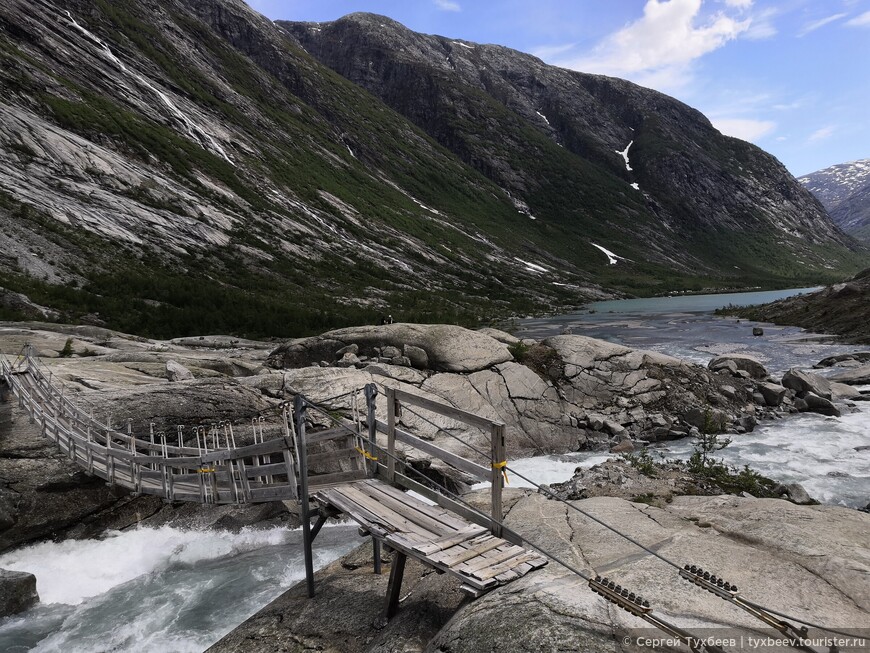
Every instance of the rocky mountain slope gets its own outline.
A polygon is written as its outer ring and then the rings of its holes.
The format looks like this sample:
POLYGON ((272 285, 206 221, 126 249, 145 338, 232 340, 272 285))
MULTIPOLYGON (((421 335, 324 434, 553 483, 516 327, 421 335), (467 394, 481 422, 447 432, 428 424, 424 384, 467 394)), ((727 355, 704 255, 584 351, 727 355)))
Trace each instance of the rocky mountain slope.
POLYGON ((828 211, 835 223, 847 233, 865 242, 870 242, 870 158, 836 165, 815 172, 797 179, 819 199, 828 211))
POLYGON ((510 193, 519 210, 535 218, 526 231, 561 227, 578 235, 563 245, 594 261, 604 261, 592 242, 630 260, 601 273, 612 283, 629 268, 639 268, 654 262, 680 270, 747 280, 751 276, 779 277, 796 273, 792 265, 819 266, 826 247, 846 242, 811 196, 798 186, 779 161, 748 143, 721 135, 702 114, 667 96, 618 79, 580 73, 546 65, 537 58, 499 46, 482 45, 415 33, 386 17, 354 13, 335 22, 314 24, 279 22, 315 57, 375 94, 469 164, 510 193))
POLYGON ((815 332, 839 335, 846 341, 863 344, 870 344, 870 268, 845 282, 829 286, 815 293, 798 295, 760 306, 739 308, 733 312, 753 320, 798 326, 815 332))
MULTIPOLYGON (((773 159, 756 148, 718 135, 701 115, 669 99, 617 80, 564 74, 565 91, 540 96, 550 103, 531 110, 532 97, 514 107, 508 79, 548 78, 557 73, 529 57, 500 48, 480 48, 512 63, 497 77, 467 43, 451 54, 471 78, 492 79, 492 90, 422 74, 410 79, 431 89, 425 96, 457 107, 448 122, 432 108, 432 125, 386 96, 387 104, 309 56, 313 43, 268 21, 239 0, 137 0, 126 3, 10 0, 0 10, 0 316, 77 320, 160 337, 206 332, 287 336, 322 331, 325 327, 372 321, 386 311, 406 320, 474 323, 507 313, 564 309, 615 290, 649 293, 673 288, 801 283, 854 271, 855 245, 827 221, 820 208, 773 159), (574 103, 577 88, 599 104, 574 103)), ((390 47, 402 47, 410 33, 391 23, 390 47)), ((341 24, 363 24, 357 16, 341 24)))

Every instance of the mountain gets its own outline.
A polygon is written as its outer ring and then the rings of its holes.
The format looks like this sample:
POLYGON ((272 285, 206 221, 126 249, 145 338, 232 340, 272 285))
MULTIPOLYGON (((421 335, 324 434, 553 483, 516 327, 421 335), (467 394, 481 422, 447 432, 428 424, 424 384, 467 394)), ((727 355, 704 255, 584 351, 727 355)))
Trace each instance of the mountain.
POLYGON ((870 158, 836 165, 815 172, 797 179, 819 199, 828 211, 835 223, 847 233, 865 242, 870 242, 870 158))
MULTIPOLYGON (((797 267, 819 268, 830 255, 835 268, 852 259, 841 248, 854 246, 833 226, 816 200, 800 186, 775 158, 748 143, 721 135, 701 113, 663 94, 621 80, 548 66, 535 57, 505 48, 415 33, 389 18, 368 14, 353 14, 326 24, 279 22, 311 54, 353 82, 363 86, 405 116, 472 167, 510 193, 519 208, 538 218, 529 231, 557 225, 573 234, 560 251, 572 250, 588 262, 601 259, 589 243, 594 242, 633 261, 635 269, 651 264, 737 283, 799 275, 797 267)), ((619 284, 626 271, 618 266, 598 273, 609 284, 619 284)))
POLYGON ((7 1, 0 10, 0 318, 40 317, 85 322, 157 337, 209 332, 287 336, 373 320, 390 311, 397 320, 476 323, 511 314, 560 310, 618 292, 656 293, 674 289, 800 283, 834 278, 856 269, 856 246, 828 221, 820 206, 773 158, 748 144, 719 135, 700 114, 660 94, 617 80, 559 71, 519 52, 416 35, 387 19, 357 15, 323 28, 322 48, 304 36, 317 28, 276 25, 237 0, 7 1), (371 55, 373 80, 347 79, 308 53, 324 58, 329 35, 345 28, 359 43, 355 66, 371 55), (434 42, 453 63, 436 75, 429 59, 434 42), (387 69, 398 79, 381 79, 387 69))

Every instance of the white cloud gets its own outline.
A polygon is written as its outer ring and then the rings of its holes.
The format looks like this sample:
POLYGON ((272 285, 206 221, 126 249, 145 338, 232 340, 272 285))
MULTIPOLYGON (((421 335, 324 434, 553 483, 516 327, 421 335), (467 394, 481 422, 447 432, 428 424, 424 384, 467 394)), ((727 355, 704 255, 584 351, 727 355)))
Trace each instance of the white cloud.
POLYGON ((868 11, 846 22, 846 25, 854 27, 870 27, 870 11, 868 11))
POLYGON ((844 18, 847 14, 845 13, 838 13, 824 18, 808 24, 798 33, 798 36, 802 37, 828 24, 844 18))
POLYGON ((459 12, 461 11, 461 7, 459 3, 452 0, 434 0, 436 7, 442 11, 459 12))
POLYGON ((747 9, 751 7, 753 3, 753 0, 724 0, 725 4, 730 7, 742 9, 747 9))
POLYGON ((827 126, 817 130, 811 134, 808 138, 808 142, 816 142, 824 140, 828 138, 835 132, 836 128, 835 126, 827 126))
POLYGON ((739 21, 721 12, 715 14, 702 23, 699 17, 703 0, 646 0, 643 17, 605 38, 589 55, 564 59, 552 63, 577 70, 631 78, 638 82, 668 88, 680 87, 690 79, 692 62, 733 40, 750 27, 751 19, 739 21))
POLYGON ((576 47, 575 43, 566 44, 547 46, 543 46, 536 48, 531 51, 531 54, 545 60, 551 59, 570 51, 576 47))
POLYGON ((723 118, 721 119, 711 119, 711 121, 716 128, 724 134, 748 141, 754 141, 763 137, 775 130, 778 125, 772 121, 749 119, 733 119, 723 118))

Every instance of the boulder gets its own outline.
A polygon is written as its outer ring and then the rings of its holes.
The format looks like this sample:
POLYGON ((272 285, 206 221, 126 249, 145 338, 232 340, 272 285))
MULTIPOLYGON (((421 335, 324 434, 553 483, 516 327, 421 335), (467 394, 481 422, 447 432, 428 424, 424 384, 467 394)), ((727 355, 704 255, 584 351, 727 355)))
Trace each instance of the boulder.
POLYGON ((519 343, 520 339, 504 331, 494 328, 486 327, 484 328, 478 329, 478 332, 493 338, 498 341, 510 345, 519 343))
POLYGON ((832 395, 829 380, 818 375, 802 371, 793 367, 784 374, 782 381, 782 385, 787 388, 792 389, 800 395, 807 392, 812 393, 822 398, 830 400, 832 395))
POLYGON ((372 325, 335 330, 317 337, 290 341, 275 349, 269 356, 268 361, 271 366, 289 368, 306 366, 325 357, 321 354, 327 343, 330 353, 349 344, 358 344, 360 355, 376 356, 375 348, 381 348, 380 358, 392 359, 403 354, 404 346, 409 345, 420 349, 426 354, 429 367, 436 371, 460 372, 467 373, 481 370, 513 359, 506 345, 483 333, 452 325, 389 324, 376 326, 372 325))
POLYGON ((860 391, 859 391, 850 385, 836 382, 832 382, 830 385, 832 394, 832 399, 837 399, 842 400, 859 398, 862 396, 860 391))
POLYGON ((339 349, 336 353, 336 358, 341 358, 347 354, 353 354, 355 355, 359 353, 359 346, 356 344, 351 344, 346 346, 339 349))
POLYGON ((847 370, 839 374, 829 377, 829 381, 852 385, 865 385, 870 384, 870 365, 864 365, 857 368, 847 370))
POLYGON ((701 433, 720 433, 725 431, 730 421, 726 413, 718 409, 693 407, 684 412, 683 419, 688 425, 698 428, 701 433))
POLYGON ((355 367, 360 364, 360 358, 354 353, 348 351, 342 355, 341 359, 336 362, 336 367, 342 367, 346 368, 351 367, 355 367))
POLYGON ((631 439, 626 438, 622 440, 617 444, 610 448, 610 452, 619 454, 622 453, 629 453, 635 451, 635 446, 631 439))
POLYGON ((36 587, 36 577, 30 573, 0 569, 0 619, 23 612, 40 602, 36 587))
POLYGON ((814 365, 815 368, 821 368, 837 366, 838 367, 843 366, 843 363, 848 363, 848 367, 859 366, 862 364, 870 363, 870 352, 853 352, 826 357, 814 365))
POLYGON ((195 378, 191 371, 176 361, 174 360, 168 360, 165 365, 166 377, 170 382, 176 382, 192 380, 195 378))
POLYGON ((421 370, 425 370, 428 369, 429 365, 428 355, 424 349, 411 345, 406 344, 403 349, 404 356, 410 361, 411 366, 421 370))
POLYGON ((841 417, 841 412, 830 400, 811 393, 807 393, 802 397, 807 406, 806 411, 817 413, 828 416, 841 417))
POLYGON ((752 331, 752 335, 757 337, 758 336, 763 336, 764 334, 763 328, 759 327, 753 327, 752 331))
POLYGON ((759 379, 763 379, 768 376, 768 372, 762 363, 757 359, 751 356, 740 354, 728 354, 714 357, 708 364, 708 369, 714 370, 720 365, 727 364, 727 360, 733 362, 738 370, 742 370, 748 373, 752 378, 759 379))
POLYGON ((763 396, 765 406, 777 407, 782 403, 783 399, 787 392, 786 388, 778 384, 766 382, 761 382, 756 385, 756 390, 763 396))

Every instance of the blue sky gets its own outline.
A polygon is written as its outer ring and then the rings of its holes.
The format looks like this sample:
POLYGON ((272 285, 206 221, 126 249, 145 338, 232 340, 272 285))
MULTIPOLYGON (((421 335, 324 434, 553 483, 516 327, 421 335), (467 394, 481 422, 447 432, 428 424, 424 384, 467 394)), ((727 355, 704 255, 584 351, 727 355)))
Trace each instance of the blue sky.
POLYGON ((797 176, 838 163, 870 157, 870 0, 534 0, 247 0, 252 7, 272 19, 328 21, 359 10, 386 15, 416 31, 485 43, 496 43, 536 55, 548 63, 587 72, 615 75, 664 92, 704 112, 722 132, 753 142, 776 156, 797 176))

